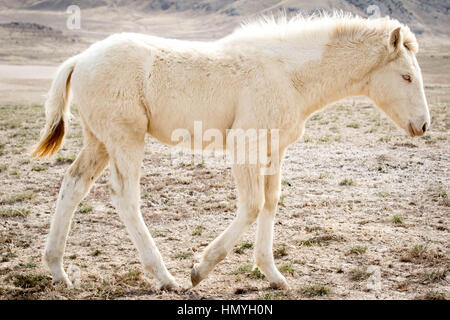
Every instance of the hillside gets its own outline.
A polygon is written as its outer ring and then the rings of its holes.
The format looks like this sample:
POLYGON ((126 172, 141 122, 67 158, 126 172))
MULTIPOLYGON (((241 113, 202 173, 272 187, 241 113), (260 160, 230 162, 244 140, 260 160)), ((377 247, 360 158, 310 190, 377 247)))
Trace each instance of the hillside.
POLYGON ((114 10, 130 10, 149 15, 164 13, 182 13, 188 16, 207 15, 217 15, 219 19, 242 20, 242 17, 249 17, 264 13, 275 12, 283 8, 288 13, 304 12, 309 13, 320 8, 328 10, 339 9, 352 12, 359 15, 367 16, 367 8, 373 4, 379 6, 381 15, 390 15, 409 25, 419 35, 438 37, 450 37, 450 21, 449 16, 450 2, 445 0, 411 0, 407 1, 395 0, 374 1, 370 0, 337 0, 333 1, 321 0, 312 2, 307 0, 263 0, 259 1, 243 0, 212 0, 208 1, 194 0, 152 0, 148 1, 128 0, 102 0, 84 1, 62 0, 2 0, 0 4, 0 8, 7 9, 36 10, 43 11, 65 11, 67 7, 73 4, 79 5, 81 9, 91 9, 108 8, 114 10))

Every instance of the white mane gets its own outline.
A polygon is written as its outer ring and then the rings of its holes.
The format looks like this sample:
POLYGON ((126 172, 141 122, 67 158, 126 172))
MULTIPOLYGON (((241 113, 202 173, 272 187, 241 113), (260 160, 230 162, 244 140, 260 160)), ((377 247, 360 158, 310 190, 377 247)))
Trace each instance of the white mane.
POLYGON ((324 11, 319 12, 306 16, 300 13, 289 18, 284 12, 277 16, 262 16, 254 20, 244 22, 236 29, 227 38, 232 40, 236 39, 241 40, 272 40, 276 39, 283 40, 287 40, 301 36, 304 39, 313 39, 320 34, 327 33, 331 36, 335 36, 345 34, 347 39, 356 39, 363 40, 364 38, 374 34, 388 34, 397 27, 402 27, 404 34, 404 41, 412 51, 416 53, 418 49, 417 41, 414 35, 407 26, 402 24, 397 19, 392 19, 388 16, 382 18, 370 19, 364 18, 354 14, 341 11, 334 11, 331 13, 324 11))

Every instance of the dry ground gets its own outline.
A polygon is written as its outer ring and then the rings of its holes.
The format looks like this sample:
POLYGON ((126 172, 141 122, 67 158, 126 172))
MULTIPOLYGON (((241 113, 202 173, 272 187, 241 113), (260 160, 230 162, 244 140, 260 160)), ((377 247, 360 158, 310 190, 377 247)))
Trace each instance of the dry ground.
MULTIPOLYGON (((121 221, 111 205, 107 187, 109 171, 105 171, 75 214, 65 256, 65 266, 70 268, 77 284, 73 290, 51 285, 48 272, 41 263, 42 252, 63 174, 81 148, 82 138, 76 110, 65 145, 53 160, 31 162, 26 152, 37 139, 44 122, 44 108, 27 100, 27 91, 12 87, 8 95, 3 91, 0 115, 0 299, 192 299, 215 298, 242 299, 443 299, 449 296, 450 143, 450 106, 449 47, 437 47, 425 50, 418 59, 423 68, 432 118, 431 130, 424 137, 411 139, 398 129, 367 100, 362 98, 341 101, 309 119, 304 137, 289 148, 284 164, 283 191, 276 220, 274 248, 277 265, 286 276, 292 288, 287 291, 273 291, 259 273, 251 270, 255 225, 249 230, 226 259, 197 288, 180 293, 164 293, 155 290, 155 281, 143 274, 136 252, 121 221)), ((170 271, 184 287, 190 287, 189 274, 191 266, 204 247, 229 224, 235 215, 236 194, 229 166, 223 164, 195 166, 188 162, 172 164, 169 149, 149 137, 142 172, 142 212, 170 271)), ((48 79, 29 84, 40 83, 35 96, 50 84, 48 79)), ((33 59, 25 57, 23 61, 11 58, 7 63, 28 63, 33 59)), ((34 102, 42 102, 42 98, 33 98, 34 102)))

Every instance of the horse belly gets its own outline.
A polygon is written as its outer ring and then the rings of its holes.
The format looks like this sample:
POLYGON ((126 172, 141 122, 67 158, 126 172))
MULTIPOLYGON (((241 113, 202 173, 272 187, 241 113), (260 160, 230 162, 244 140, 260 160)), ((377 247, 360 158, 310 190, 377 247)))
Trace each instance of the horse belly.
POLYGON ((189 136, 192 143, 192 149, 195 139, 200 139, 202 148, 205 148, 209 143, 211 135, 215 137, 220 136, 225 142, 226 130, 232 128, 233 116, 232 105, 217 105, 213 104, 209 105, 203 105, 199 103, 172 103, 166 100, 166 103, 152 106, 149 129, 149 134, 165 144, 171 145, 175 145, 179 143, 180 135, 189 136))

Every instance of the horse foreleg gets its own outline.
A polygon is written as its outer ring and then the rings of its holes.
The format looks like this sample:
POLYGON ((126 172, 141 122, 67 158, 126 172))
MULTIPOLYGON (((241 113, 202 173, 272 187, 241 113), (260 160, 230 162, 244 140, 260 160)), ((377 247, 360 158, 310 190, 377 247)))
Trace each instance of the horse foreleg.
POLYGON ((258 222, 255 249, 255 260, 256 264, 264 274, 270 282, 271 287, 281 289, 287 289, 288 285, 286 279, 278 270, 275 265, 272 251, 273 241, 274 218, 280 194, 280 173, 278 169, 277 174, 265 176, 265 203, 263 208, 258 217, 258 222))
POLYGON ((195 286, 208 275, 215 265, 225 258, 228 253, 233 247, 236 242, 246 229, 249 226, 255 221, 264 203, 264 188, 263 184, 264 180, 263 176, 259 173, 259 167, 252 167, 240 165, 233 165, 233 172, 236 182, 239 199, 238 211, 237 216, 233 221, 230 226, 205 249, 203 256, 200 262, 194 266, 191 272, 191 277, 192 285, 195 286))

